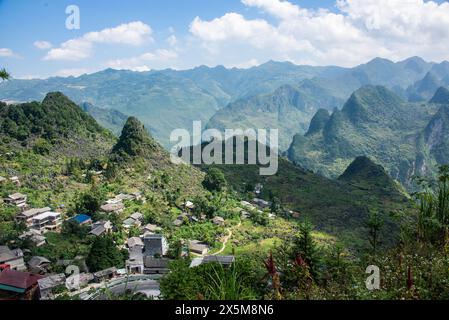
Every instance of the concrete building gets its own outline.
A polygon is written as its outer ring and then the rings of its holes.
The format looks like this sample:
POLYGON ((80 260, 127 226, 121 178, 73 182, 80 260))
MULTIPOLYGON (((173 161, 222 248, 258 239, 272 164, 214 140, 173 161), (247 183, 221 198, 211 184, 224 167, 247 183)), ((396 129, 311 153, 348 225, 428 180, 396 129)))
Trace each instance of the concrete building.
POLYGON ((166 239, 163 235, 155 234, 147 234, 144 238, 144 255, 147 256, 153 257, 156 255, 161 256, 161 257, 166 255, 168 251, 168 244, 166 239))
POLYGON ((22 271, 26 270, 26 268, 25 263, 23 257, 23 253, 21 249, 17 249, 11 250, 6 246, 0 246, 0 265, 8 265, 10 269, 15 270, 22 271))

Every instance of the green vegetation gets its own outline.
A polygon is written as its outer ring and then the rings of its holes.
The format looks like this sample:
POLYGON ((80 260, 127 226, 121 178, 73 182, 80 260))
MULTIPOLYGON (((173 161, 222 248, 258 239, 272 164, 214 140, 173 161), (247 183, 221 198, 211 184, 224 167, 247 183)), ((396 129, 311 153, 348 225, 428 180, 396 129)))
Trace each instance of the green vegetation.
POLYGON ((335 97, 323 87, 314 81, 306 80, 301 83, 297 88, 290 85, 284 85, 272 93, 268 94, 264 94, 252 97, 247 97, 234 101, 227 107, 217 112, 208 123, 207 127, 222 130, 229 128, 279 128, 279 142, 281 150, 286 150, 290 144, 292 139, 295 134, 300 133, 304 134, 314 113, 321 107, 331 110, 335 107, 342 105, 342 100, 335 97))
POLYGON ((260 293, 261 281, 263 274, 254 269, 250 259, 242 259, 237 261, 231 267, 225 268, 219 264, 212 263, 193 268, 189 268, 190 260, 178 260, 170 265, 171 272, 161 280, 161 291, 164 299, 189 300, 255 300, 260 293))
POLYGON ((79 195, 79 196, 75 203, 75 213, 92 215, 98 212, 101 206, 105 200, 105 196, 99 188, 95 186, 92 186, 91 189, 79 195))
POLYGON ((91 246, 90 240, 82 236, 80 237, 76 234, 59 233, 47 233, 46 236, 48 244, 44 246, 40 247, 32 248, 32 254, 38 256, 46 257, 48 259, 52 262, 54 267, 57 266, 56 262, 60 259, 73 259, 78 256, 86 257, 90 250, 91 246))
POLYGON ((61 93, 49 93, 41 103, 35 102, 13 105, 0 104, 0 134, 7 139, 2 142, 25 147, 32 147, 36 153, 45 154, 56 151, 68 155, 73 154, 79 156, 87 156, 97 155, 106 150, 114 141, 112 134, 99 126, 92 117, 88 115, 61 93))
POLYGON ((93 242, 90 250, 86 260, 87 265, 92 272, 100 271, 112 267, 120 267, 124 266, 124 262, 126 258, 125 253, 119 250, 116 245, 112 237, 106 236, 96 237, 93 242))
POLYGON ((328 177, 335 178, 342 174, 349 164, 358 156, 368 156, 374 161, 383 166, 390 175, 408 188, 413 188, 413 175, 436 174, 437 164, 444 164, 443 158, 447 153, 447 146, 445 145, 446 125, 441 129, 436 123, 446 122, 446 113, 444 106, 428 103, 407 103, 386 88, 377 86, 367 86, 360 89, 353 94, 341 110, 334 111, 327 122, 319 126, 321 130, 314 130, 305 136, 296 135, 288 152, 289 159, 303 167, 328 177))
POLYGON ((114 147, 112 152, 117 155, 123 157, 139 157, 147 157, 151 156, 150 152, 156 148, 156 143, 149 135, 142 124, 135 117, 130 117, 126 122, 119 140, 114 147))
POLYGON ((89 103, 82 103, 80 106, 82 110, 89 114, 97 121, 99 125, 112 131, 115 135, 119 136, 128 117, 124 114, 119 111, 111 109, 105 109, 96 107, 89 103))
POLYGON ((0 79, 4 80, 8 80, 10 78, 10 74, 6 71, 7 70, 3 68, 3 69, 0 70, 0 79))
MULTIPOLYGON (((170 244, 170 273, 161 280, 162 297, 168 299, 286 299, 449 299, 448 285, 449 167, 440 167, 438 180, 421 180, 421 190, 414 194, 414 203, 383 168, 365 156, 352 159, 338 180, 331 180, 296 166, 284 158, 279 158, 279 172, 273 176, 259 176, 259 165, 199 166, 205 171, 186 165, 175 165, 170 162, 167 154, 136 118, 128 118, 118 141, 75 105, 60 94, 50 94, 47 101, 16 106, 17 112, 10 106, 2 105, 3 121, 10 120, 22 131, 27 131, 26 124, 35 124, 43 130, 19 136, 6 130, 2 121, 0 145, 0 176, 8 178, 0 183, 1 197, 20 191, 28 196, 28 204, 33 208, 48 206, 63 213, 63 223, 60 233, 46 232, 47 244, 37 247, 27 241, 19 241, 18 236, 25 231, 25 226, 14 221, 19 209, 4 203, 0 204, 0 244, 31 250, 31 255, 43 256, 51 260, 51 272, 64 272, 59 260, 86 260, 90 273, 112 267, 122 268, 128 256, 123 248, 128 238, 143 234, 137 227, 125 228, 122 222, 135 212, 143 213, 143 225, 156 223, 170 244), (185 254, 188 240, 200 240, 211 246, 210 254, 235 255, 235 263, 229 266, 211 263, 189 268, 193 254, 185 254), (90 228, 81 226, 69 218, 80 213, 90 215, 93 221, 110 220, 114 227, 111 233, 98 237, 88 234, 90 228), (142 198, 123 201, 124 211, 108 214, 100 212, 100 205, 119 194, 131 194, 140 191, 142 198), (366 269, 369 264, 381 267, 381 290, 371 292, 365 289, 366 269), (251 208, 240 200, 252 200, 257 196, 272 203, 264 207, 251 208), (62 110, 62 118, 50 120, 46 116, 54 115, 57 108, 62 110), (219 216, 225 219, 224 225, 215 225, 211 219, 219 216), (7 179, 14 175, 20 176, 20 186, 7 179), (52 127, 47 129, 40 119, 49 120, 52 127), (71 128, 61 120, 71 116, 71 128), (173 221, 182 218, 182 226, 174 226, 173 221), (194 208, 187 208, 186 201, 193 201, 194 208), (95 148, 95 152, 79 150, 85 148, 95 148), (81 142, 87 144, 76 149, 81 142)), ((371 110, 367 120, 365 113, 370 97, 354 96, 351 116, 370 121, 382 116, 371 110)), ((379 108, 387 108, 394 115, 394 108, 400 99, 383 89, 368 89, 378 101, 379 108)), ((327 116, 323 113, 315 119, 307 139, 321 134, 336 115, 332 115, 323 126, 327 116)), ((144 297, 128 292, 112 299, 140 299, 144 297)), ((446 112, 442 107, 439 119, 445 120, 446 112)))
POLYGON ((227 183, 225 178, 223 172, 221 171, 217 168, 211 168, 207 173, 204 179, 203 184, 204 187, 211 192, 220 192, 224 190, 226 186, 227 183))
MULTIPOLYGON (((340 240, 353 247, 363 248, 369 245, 364 235, 366 231, 366 224, 371 210, 378 210, 385 221, 385 228, 381 231, 385 240, 383 244, 388 246, 397 241, 398 231, 396 213, 410 206, 409 200, 381 168, 369 161, 363 161, 361 167, 357 164, 360 160, 356 160, 344 179, 336 181, 319 176, 294 165, 284 158, 280 158, 278 172, 273 176, 264 177, 259 175, 259 165, 227 165, 217 166, 224 174, 230 186, 236 191, 251 199, 255 196, 253 192, 248 193, 248 186, 253 186, 258 183, 263 185, 261 197, 267 200, 278 199, 282 204, 283 208, 280 212, 291 210, 300 212, 300 219, 308 218, 321 231, 338 236, 340 240), (368 175, 370 179, 364 182, 368 172, 372 171, 380 174, 376 176, 368 175)), ((263 218, 263 214, 253 214, 254 219, 263 218)))

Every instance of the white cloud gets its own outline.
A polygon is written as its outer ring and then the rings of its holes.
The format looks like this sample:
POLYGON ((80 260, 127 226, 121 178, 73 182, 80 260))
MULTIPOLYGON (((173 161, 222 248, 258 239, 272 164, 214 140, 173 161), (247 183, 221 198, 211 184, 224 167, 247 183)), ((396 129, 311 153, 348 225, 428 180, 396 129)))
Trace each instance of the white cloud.
POLYGON ((174 35, 170 35, 166 40, 166 41, 169 45, 170 47, 174 47, 178 44, 178 40, 176 36, 174 35))
POLYGON ((14 55, 13 51, 11 49, 7 48, 0 48, 0 57, 13 57, 14 55))
POLYGON ((148 52, 136 57, 134 57, 123 59, 118 59, 107 62, 107 67, 120 70, 129 70, 142 72, 143 71, 149 71, 154 68, 166 67, 170 66, 172 62, 178 58, 178 54, 172 50, 163 49, 159 49, 153 52, 148 52))
POLYGON ((35 43, 34 41, 34 46, 39 49, 42 50, 47 50, 51 48, 52 48, 52 44, 50 42, 46 41, 36 41, 35 43))
POLYGON ((190 32, 206 51, 208 59, 218 61, 224 56, 223 52, 241 52, 241 59, 235 54, 233 64, 237 65, 251 59, 262 61, 269 59, 288 60, 298 63, 352 66, 366 61, 377 56, 398 60, 417 54, 429 60, 441 61, 449 58, 449 3, 439 4, 433 1, 413 0, 336 0, 336 13, 323 9, 305 9, 288 1, 274 0, 241 0, 243 4, 250 8, 256 8, 275 18, 274 23, 267 19, 248 19, 241 14, 231 12, 211 20, 206 21, 197 16, 190 25, 190 32))
POLYGON ((282 51, 295 50, 310 50, 309 44, 289 34, 280 32, 275 26, 270 25, 267 21, 260 19, 247 20, 241 14, 235 13, 228 13, 223 16, 210 21, 204 21, 197 17, 193 21, 190 26, 190 32, 197 37, 207 42, 215 43, 219 42, 234 41, 238 44, 242 42, 251 44, 254 47, 261 49, 269 47, 273 49, 273 44, 282 51))
POLYGON ((151 27, 139 21, 123 24, 113 28, 104 29, 98 32, 90 32, 83 35, 82 37, 69 40, 61 44, 60 48, 55 48, 49 51, 43 60, 63 60, 76 61, 88 58, 92 55, 93 47, 94 44, 121 44, 126 45, 139 46, 154 39, 151 38, 152 31, 151 27))

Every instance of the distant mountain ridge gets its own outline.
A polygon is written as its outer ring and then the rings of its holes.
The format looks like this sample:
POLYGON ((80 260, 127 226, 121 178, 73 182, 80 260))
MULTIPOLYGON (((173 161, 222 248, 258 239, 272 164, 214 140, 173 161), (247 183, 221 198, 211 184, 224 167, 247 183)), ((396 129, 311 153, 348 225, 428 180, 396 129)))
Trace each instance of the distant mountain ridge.
POLYGON ((279 142, 281 150, 286 150, 290 144, 294 135, 299 132, 305 132, 308 128, 310 120, 317 109, 324 108, 331 110, 341 104, 340 100, 334 97, 323 88, 320 88, 310 81, 306 80, 300 86, 296 87, 289 85, 285 85, 278 88, 273 94, 264 94, 238 100, 227 107, 220 110, 213 116, 207 125, 208 128, 215 128, 223 131, 227 128, 233 128, 237 127, 242 129, 253 128, 279 129, 280 142, 279 142))
MULTIPOLYGON (((296 96, 301 99, 286 99, 285 85, 270 93, 237 100, 217 112, 208 123, 207 127, 220 129, 227 128, 233 125, 237 127, 278 128, 280 133, 280 150, 285 150, 295 134, 305 134, 309 129, 309 123, 319 109, 326 109, 332 112, 335 108, 340 109, 353 92, 364 86, 370 85, 374 86, 381 85, 396 93, 400 98, 408 100, 407 90, 432 70, 438 70, 444 75, 445 63, 437 64, 427 62, 418 57, 413 57, 396 63, 386 59, 377 58, 365 64, 349 69, 329 69, 317 76, 312 78, 305 79, 298 83, 291 86, 296 96)), ((420 101, 424 98, 420 97, 420 101)))
POLYGON ((168 70, 145 72, 122 71, 109 69, 92 74, 66 78, 56 77, 43 80, 12 80, 0 84, 0 99, 19 101, 41 100, 47 91, 61 91, 78 104, 87 102, 101 109, 114 109, 128 115, 139 117, 147 127, 151 129, 151 134, 166 147, 170 146, 169 139, 171 131, 178 128, 188 129, 192 128, 192 121, 202 121, 205 125, 216 112, 238 97, 249 96, 254 93, 270 92, 285 84, 294 84, 306 78, 313 77, 331 68, 321 67, 298 66, 288 63, 272 62, 250 69, 235 69, 199 67, 191 70, 182 71, 168 70))
POLYGON ((177 128, 190 129, 194 120, 200 120, 206 126, 210 119, 215 116, 208 126, 227 124, 231 118, 241 118, 243 122, 236 122, 234 126, 244 125, 254 127, 264 125, 259 116, 248 114, 253 108, 248 105, 240 111, 236 106, 242 105, 243 101, 275 101, 282 100, 285 93, 281 88, 288 85, 300 91, 300 96, 307 106, 308 112, 299 113, 295 100, 282 102, 283 108, 289 114, 295 113, 293 118, 299 122, 295 128, 292 123, 282 121, 283 114, 270 112, 270 116, 280 116, 279 129, 286 132, 282 139, 287 142, 294 134, 308 131, 308 124, 315 112, 320 108, 331 110, 335 107, 340 108, 354 91, 365 85, 382 85, 392 90, 403 98, 408 100, 407 89, 425 77, 430 70, 442 79, 449 79, 446 69, 446 63, 438 64, 427 62, 417 56, 397 63, 384 59, 378 58, 354 68, 299 66, 286 62, 277 62, 271 61, 260 66, 247 69, 227 69, 221 66, 211 68, 203 66, 188 70, 176 71, 171 69, 158 71, 142 72, 121 71, 109 69, 89 75, 64 78, 56 77, 43 80, 12 80, 0 84, 0 99, 19 101, 41 100, 48 91, 61 91, 78 104, 87 102, 101 109, 114 109, 127 115, 137 117, 151 130, 151 134, 166 148, 170 146, 169 137, 171 131, 177 128), (222 112, 225 107, 230 109, 222 112))
POLYGON ((128 117, 128 116, 124 114, 119 111, 111 109, 104 109, 96 107, 89 103, 85 102, 80 105, 81 109, 92 116, 101 126, 110 130, 116 135, 120 135, 122 129, 128 117))

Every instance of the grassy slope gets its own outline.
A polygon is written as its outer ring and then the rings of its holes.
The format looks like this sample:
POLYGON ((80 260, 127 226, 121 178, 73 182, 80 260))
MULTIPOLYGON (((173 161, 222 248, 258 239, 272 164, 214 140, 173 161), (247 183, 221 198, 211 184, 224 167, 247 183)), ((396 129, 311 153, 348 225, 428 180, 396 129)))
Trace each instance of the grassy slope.
POLYGON ((268 199, 271 193, 277 196, 287 208, 300 212, 302 217, 309 217, 319 230, 332 234, 348 244, 358 246, 366 244, 366 238, 367 234, 366 225, 369 215, 369 209, 376 209, 383 213, 387 221, 384 235, 388 242, 394 241, 395 235, 392 231, 396 230, 395 224, 389 216, 391 212, 401 209, 408 204, 407 198, 398 191, 379 188, 367 190, 363 187, 342 181, 331 180, 302 169, 294 165, 286 159, 280 159, 278 172, 275 176, 264 177, 259 175, 259 170, 258 166, 234 165, 218 166, 224 173, 229 183, 238 191, 245 192, 246 185, 254 185, 261 182, 264 186, 262 196, 268 199))

